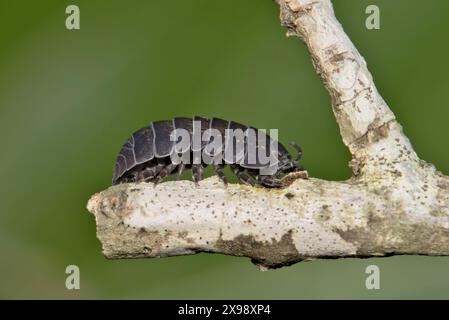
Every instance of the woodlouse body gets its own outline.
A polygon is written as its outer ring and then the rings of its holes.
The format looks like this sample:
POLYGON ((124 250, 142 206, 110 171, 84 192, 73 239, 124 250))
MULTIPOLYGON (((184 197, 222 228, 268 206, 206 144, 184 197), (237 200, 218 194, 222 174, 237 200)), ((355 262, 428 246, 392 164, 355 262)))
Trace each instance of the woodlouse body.
POLYGON ((294 161, 284 146, 258 129, 246 126, 233 121, 228 121, 217 118, 208 119, 196 116, 192 118, 175 118, 171 120, 154 121, 150 125, 134 132, 123 146, 117 157, 113 177, 113 184, 144 181, 157 183, 166 177, 176 172, 178 179, 185 170, 191 169, 194 182, 198 183, 202 178, 203 169, 210 164, 214 166, 214 170, 222 181, 228 183, 222 168, 228 164, 241 182, 251 185, 259 185, 267 187, 282 187, 280 176, 285 173, 303 170, 297 165, 303 151, 294 143, 298 153, 294 161), (184 137, 188 144, 182 146, 180 133, 185 133, 184 137), (202 138, 198 141, 194 140, 198 136, 202 138))

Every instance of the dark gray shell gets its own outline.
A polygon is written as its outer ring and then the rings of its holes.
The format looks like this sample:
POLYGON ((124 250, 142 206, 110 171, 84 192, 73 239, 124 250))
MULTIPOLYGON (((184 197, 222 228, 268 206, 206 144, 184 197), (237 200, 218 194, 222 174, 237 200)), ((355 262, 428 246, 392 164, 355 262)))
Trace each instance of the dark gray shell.
POLYGON ((174 128, 173 121, 162 120, 164 121, 158 121, 152 122, 153 133, 154 137, 154 156, 157 158, 161 158, 166 157, 170 155, 172 151, 174 146, 174 142, 171 138, 171 134, 173 133, 174 128))
POLYGON ((138 165, 151 160, 154 158, 154 135, 152 125, 150 125, 139 130, 132 134, 128 141, 123 146, 117 157, 113 178, 113 184, 126 172, 138 165))
MULTIPOLYGON (((195 125, 195 121, 201 122, 201 135, 206 130, 210 128, 219 130, 223 139, 222 146, 225 142, 224 138, 226 129, 240 129, 246 134, 248 129, 254 130, 257 135, 260 130, 252 127, 248 127, 234 121, 229 121, 217 118, 208 119, 196 116, 193 118, 183 118, 179 117, 172 120, 153 121, 150 125, 139 130, 132 134, 123 146, 118 155, 116 161, 113 176, 113 184, 117 183, 119 179, 140 165, 155 159, 161 159, 170 156, 174 149, 175 140, 171 136, 173 130, 178 128, 187 129, 191 136, 196 129, 195 125)), ((234 163, 249 169, 259 169, 265 167, 259 161, 254 164, 249 164, 248 153, 241 150, 233 150, 232 159, 226 159, 228 164, 234 163)), ((278 152, 276 156, 276 164, 285 159, 291 159, 289 153, 283 145, 266 135, 268 137, 266 145, 261 145, 256 138, 256 148, 263 148, 268 155, 271 151, 271 145, 277 144, 278 152)), ((196 150, 195 146, 190 146, 191 151, 201 151, 210 141, 202 141, 200 149, 196 150)), ((245 145, 248 141, 246 135, 245 137, 245 145)), ((224 146, 225 150, 230 146, 224 146)))
MULTIPOLYGON (((245 154, 245 158, 240 164, 242 167, 250 169, 259 169, 266 166, 263 165, 259 155, 261 153, 268 156, 274 151, 274 146, 276 146, 278 154, 274 155, 275 159, 270 163, 274 166, 279 164, 281 158, 286 155, 290 156, 288 152, 283 145, 278 142, 262 131, 252 127, 247 132, 247 140, 250 134, 254 134, 255 146, 256 162, 250 161, 249 156, 247 151, 245 154), (259 137, 264 139, 261 141, 259 137), (265 141, 265 143, 261 142, 265 141)), ((246 142, 247 146, 250 143, 246 142)))

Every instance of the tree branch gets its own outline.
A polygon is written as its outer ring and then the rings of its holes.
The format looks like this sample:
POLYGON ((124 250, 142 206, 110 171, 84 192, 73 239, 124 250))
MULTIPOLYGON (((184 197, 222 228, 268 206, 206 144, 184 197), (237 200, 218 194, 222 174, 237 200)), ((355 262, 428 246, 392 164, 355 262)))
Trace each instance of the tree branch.
POLYGON ((431 165, 419 159, 388 106, 377 91, 364 60, 336 20, 330 0, 277 0, 281 10, 281 21, 288 29, 288 35, 300 37, 309 49, 314 65, 332 99, 332 105, 343 141, 353 156, 351 163, 353 177, 347 181, 335 182, 309 178, 299 174, 291 174, 284 179, 285 187, 278 190, 255 188, 236 184, 225 187, 214 177, 203 180, 197 188, 191 181, 165 182, 155 188, 147 183, 118 185, 96 194, 89 200, 88 208, 96 217, 98 239, 102 242, 104 255, 109 258, 157 257, 212 252, 248 257, 263 269, 289 265, 298 261, 329 257, 353 257, 401 254, 449 255, 449 178, 444 176, 431 165))

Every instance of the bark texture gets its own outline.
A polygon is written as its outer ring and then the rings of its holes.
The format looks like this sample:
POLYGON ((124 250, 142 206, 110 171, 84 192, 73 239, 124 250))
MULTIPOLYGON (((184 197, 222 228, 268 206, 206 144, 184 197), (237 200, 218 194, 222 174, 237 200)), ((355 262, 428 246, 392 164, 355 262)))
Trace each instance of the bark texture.
POLYGON ((418 157, 392 112, 378 92, 365 61, 337 21, 330 0, 277 0, 281 13, 281 23, 288 28, 288 35, 300 37, 308 48, 314 65, 331 97, 333 110, 344 143, 352 154, 352 178, 343 182, 328 181, 307 177, 303 174, 291 174, 284 179, 285 188, 277 190, 257 188, 236 184, 225 187, 214 177, 201 181, 198 188, 190 181, 166 182, 154 187, 145 183, 118 185, 96 194, 89 200, 88 208, 96 217, 97 235, 102 243, 104 255, 109 258, 157 257, 212 252, 248 257, 262 269, 279 267, 315 258, 377 256, 397 254, 449 255, 449 178, 418 157))

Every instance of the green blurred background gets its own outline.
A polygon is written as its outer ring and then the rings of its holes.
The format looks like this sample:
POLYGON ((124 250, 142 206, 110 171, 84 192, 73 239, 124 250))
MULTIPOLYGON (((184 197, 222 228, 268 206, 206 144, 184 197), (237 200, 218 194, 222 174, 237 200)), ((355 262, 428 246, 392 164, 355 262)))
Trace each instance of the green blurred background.
MULTIPOLYGON (((0 0, 0 198, 0 298, 255 298, 295 299, 340 298, 449 298, 449 259, 409 256, 373 259, 348 259, 316 261, 261 273, 247 259, 210 254, 174 258, 109 261, 102 257, 100 244, 95 235, 94 217, 84 209, 89 196, 109 186, 116 153, 130 133, 154 120, 196 115, 224 117, 263 128, 279 128, 281 141, 297 140, 305 150, 303 164, 314 177, 341 180, 350 177, 349 154, 341 142, 328 97, 313 68, 305 48, 298 40, 286 38, 278 18, 278 6, 271 0, 179 0, 174 1, 134 0, 38 1, 0 0), (79 5, 81 12, 81 31, 70 31, 65 28, 65 7, 70 4, 79 5), (381 290, 370 291, 365 288, 365 267, 374 263, 381 268, 381 290), (79 265, 81 272, 81 290, 65 289, 65 267, 70 264, 79 265)), ((338 18, 367 61, 380 91, 397 116, 421 157, 433 163, 444 173, 449 174, 449 151, 447 147, 449 108, 449 35, 449 0, 418 1, 404 0, 365 1, 335 0, 334 4, 338 18), (381 10, 381 30, 366 30, 365 9, 368 4, 377 4, 381 10)))

